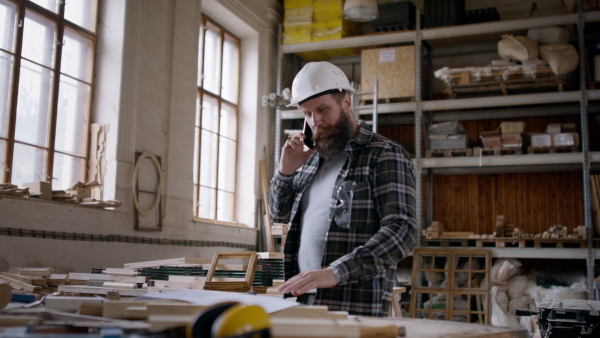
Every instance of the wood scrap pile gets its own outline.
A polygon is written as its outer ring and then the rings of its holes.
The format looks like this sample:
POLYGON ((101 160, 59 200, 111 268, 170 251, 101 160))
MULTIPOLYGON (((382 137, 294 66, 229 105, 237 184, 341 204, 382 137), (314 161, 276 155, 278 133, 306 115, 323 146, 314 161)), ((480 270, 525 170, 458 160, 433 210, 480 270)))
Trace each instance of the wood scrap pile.
POLYGON ((29 189, 27 188, 20 188, 16 185, 10 184, 6 183, 8 184, 0 184, 0 195, 7 195, 11 196, 24 197, 29 196, 29 189))
POLYGON ((100 183, 93 181, 85 183, 80 181, 78 181, 65 190, 53 190, 52 195, 53 200, 57 201, 101 208, 110 207, 119 207, 123 204, 117 200, 111 200, 103 201, 92 198, 93 189, 101 187, 100 183))
POLYGON ((0 272, 0 283, 4 283, 9 285, 12 293, 18 298, 22 295, 24 299, 39 299, 44 296, 56 292, 59 286, 65 284, 67 281, 67 274, 54 274, 54 269, 47 267, 45 268, 12 268, 7 272, 0 272))
POLYGON ((422 236, 428 239, 466 239, 473 235, 473 232, 451 232, 445 231, 445 225, 438 221, 433 221, 431 226, 426 229, 422 231, 422 236))

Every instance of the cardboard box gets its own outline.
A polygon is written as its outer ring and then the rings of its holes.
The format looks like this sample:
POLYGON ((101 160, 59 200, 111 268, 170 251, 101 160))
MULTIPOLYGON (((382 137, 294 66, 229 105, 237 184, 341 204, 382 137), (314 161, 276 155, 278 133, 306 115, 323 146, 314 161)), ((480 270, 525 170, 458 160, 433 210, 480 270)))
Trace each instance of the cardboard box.
MULTIPOLYGON (((378 81, 378 99, 395 98, 407 98, 415 96, 415 46, 403 46, 401 47, 396 47, 372 49, 366 49, 362 51, 361 60, 361 90, 366 92, 373 91, 375 81, 378 81)), ((363 95, 363 99, 372 99, 373 95, 363 95)))
POLYGON ((445 150, 460 149, 464 149, 468 148, 468 138, 466 134, 461 134, 457 135, 432 135, 429 137, 430 143, 430 150, 445 150))
POLYGON ((554 146, 579 146, 579 134, 577 133, 561 133, 559 134, 554 134, 553 136, 554 146))
POLYGON ((552 140, 553 138, 551 134, 541 133, 537 134, 531 134, 530 137, 530 143, 532 147, 551 147, 552 145, 552 140))
POLYGON ((523 132, 525 127, 525 123, 521 121, 517 121, 519 122, 502 122, 500 126, 500 127, 502 134, 511 133, 521 133, 523 132))
POLYGON ((518 132, 514 132, 516 133, 503 133, 501 139, 502 137, 502 147, 521 147, 522 145, 522 133, 518 132))
POLYGON ((546 129, 546 133, 551 134, 560 134, 561 132, 561 125, 560 123, 556 123, 554 124, 548 124, 546 129))
POLYGON ((31 182, 23 183, 23 187, 29 188, 29 192, 32 194, 40 194, 40 198, 43 199, 48 200, 52 200, 52 184, 47 182, 39 181, 37 182, 31 182))
POLYGON ((483 131, 480 136, 480 138, 484 147, 486 148, 501 147, 502 145, 501 135, 500 131, 483 131))

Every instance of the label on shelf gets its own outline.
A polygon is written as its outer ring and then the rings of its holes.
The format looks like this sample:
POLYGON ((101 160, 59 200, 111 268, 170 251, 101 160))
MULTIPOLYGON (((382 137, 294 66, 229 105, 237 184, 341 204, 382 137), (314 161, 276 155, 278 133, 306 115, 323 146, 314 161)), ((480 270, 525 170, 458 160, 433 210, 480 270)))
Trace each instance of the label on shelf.
POLYGON ((592 153, 591 156, 591 161, 600 161, 600 153, 592 153))

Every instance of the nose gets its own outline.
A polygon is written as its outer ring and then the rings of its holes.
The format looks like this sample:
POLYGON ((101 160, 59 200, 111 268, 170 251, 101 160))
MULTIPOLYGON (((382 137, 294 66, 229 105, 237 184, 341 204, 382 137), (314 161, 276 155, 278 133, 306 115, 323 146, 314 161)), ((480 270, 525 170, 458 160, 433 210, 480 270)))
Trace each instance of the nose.
POLYGON ((323 123, 323 120, 320 114, 313 113, 312 118, 313 125, 313 129, 316 128, 321 127, 323 123))

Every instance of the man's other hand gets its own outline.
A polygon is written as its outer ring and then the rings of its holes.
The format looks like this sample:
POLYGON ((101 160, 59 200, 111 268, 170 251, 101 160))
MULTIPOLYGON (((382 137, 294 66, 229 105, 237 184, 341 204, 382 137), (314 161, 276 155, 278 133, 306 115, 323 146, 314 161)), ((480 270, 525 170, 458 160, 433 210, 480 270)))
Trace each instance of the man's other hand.
POLYGON ((329 268, 313 271, 305 271, 291 278, 277 289, 285 294, 291 294, 296 297, 306 293, 311 289, 326 288, 332 287, 338 284, 332 269, 330 266, 329 268))

